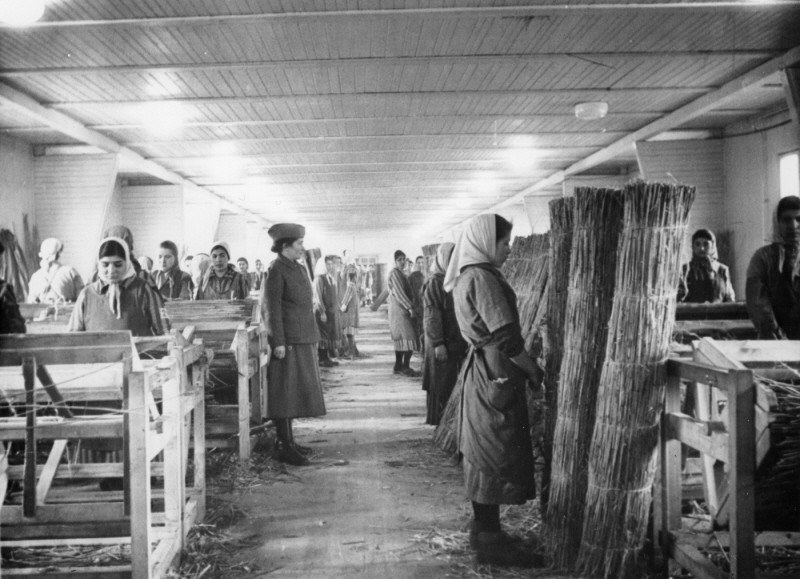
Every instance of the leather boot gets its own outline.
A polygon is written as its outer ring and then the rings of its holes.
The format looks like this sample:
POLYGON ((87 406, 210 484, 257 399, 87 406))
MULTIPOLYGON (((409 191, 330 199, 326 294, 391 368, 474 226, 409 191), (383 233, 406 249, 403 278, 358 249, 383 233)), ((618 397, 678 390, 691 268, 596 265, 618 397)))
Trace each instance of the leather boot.
POLYGON ((287 419, 288 425, 289 438, 288 439, 290 444, 301 454, 305 456, 312 454, 313 450, 312 448, 300 445, 295 441, 293 433, 293 425, 291 419, 287 419))
POLYGON ((532 552, 530 548, 518 542, 509 542, 509 536, 501 532, 477 532, 474 541, 478 564, 486 564, 501 567, 514 567, 527 568, 544 567, 546 563, 542 555, 532 552))

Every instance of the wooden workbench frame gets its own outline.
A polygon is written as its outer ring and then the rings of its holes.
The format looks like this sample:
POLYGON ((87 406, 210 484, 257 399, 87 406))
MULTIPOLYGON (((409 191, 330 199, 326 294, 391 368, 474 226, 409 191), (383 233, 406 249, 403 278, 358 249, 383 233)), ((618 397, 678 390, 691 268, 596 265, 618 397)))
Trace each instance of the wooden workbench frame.
POLYGON ((660 514, 661 528, 660 541, 664 557, 677 563, 700 579, 721 579, 729 577, 740 579, 765 578, 771 575, 756 572, 755 546, 787 546, 787 541, 800 546, 800 534, 774 533, 755 533, 755 474, 757 450, 756 429, 756 388, 752 371, 743 367, 727 368, 685 360, 672 359, 667 362, 668 381, 664 411, 661 424, 661 481, 660 514), (681 532, 681 444, 698 450, 704 455, 727 463, 729 472, 728 505, 729 532, 701 535, 681 532), (720 421, 694 419, 680 412, 680 382, 703 384, 727 394, 728 428, 720 421), (729 546, 731 573, 726 574, 701 553, 700 547, 729 546))
POLYGON ((188 530, 205 515, 204 391, 208 365, 201 344, 187 344, 176 335, 170 345, 168 356, 149 368, 142 367, 128 332, 58 334, 0 337, 0 365, 24 367, 26 402, 35 404, 34 385, 37 364, 119 363, 123 365, 123 412, 99 417, 40 417, 26 410, 24 418, 0 419, 0 442, 26 439, 26 464, 22 468, 10 467, 11 478, 23 479, 23 505, 2 505, 0 519, 4 526, 3 547, 29 547, 80 544, 131 544, 131 564, 108 567, 80 568, 4 569, 4 576, 58 577, 87 575, 143 578, 164 577, 181 553, 188 530), (125 486, 121 502, 117 496, 104 501, 49 504, 44 500, 53 479, 73 477, 124 476, 125 486), (125 462, 114 464, 62 465, 59 459, 68 439, 123 438, 125 462), (164 476, 164 513, 151 512, 151 475, 164 476), (54 441, 60 452, 52 453, 44 467, 27 458, 35 457, 36 440, 54 441), (188 461, 189 435, 193 432, 195 439, 193 482, 185 487, 188 461), (163 457, 163 462, 153 462, 158 457, 163 457))

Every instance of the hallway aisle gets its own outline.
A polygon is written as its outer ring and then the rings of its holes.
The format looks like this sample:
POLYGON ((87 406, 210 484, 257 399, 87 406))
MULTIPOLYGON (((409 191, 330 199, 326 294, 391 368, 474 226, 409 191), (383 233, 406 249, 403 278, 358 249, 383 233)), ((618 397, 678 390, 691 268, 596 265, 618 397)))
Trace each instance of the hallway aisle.
MULTIPOLYGON (((391 374, 394 361, 385 308, 375 313, 363 310, 358 346, 364 358, 352 361, 342 360, 339 367, 321 370, 328 414, 321 419, 297 420, 294 431, 298 442, 315 450, 310 467, 288 467, 289 474, 274 484, 259 486, 238 497, 236 502, 248 515, 234 530, 254 535, 255 549, 238 554, 241 560, 249 560, 269 578, 402 578, 447 576, 452 566, 446 559, 427 554, 413 538, 437 528, 447 532, 463 531, 466 520, 461 469, 432 445, 433 427, 425 425, 425 397, 420 380, 391 374)), ((419 370, 422 361, 415 356, 411 366, 419 370)))

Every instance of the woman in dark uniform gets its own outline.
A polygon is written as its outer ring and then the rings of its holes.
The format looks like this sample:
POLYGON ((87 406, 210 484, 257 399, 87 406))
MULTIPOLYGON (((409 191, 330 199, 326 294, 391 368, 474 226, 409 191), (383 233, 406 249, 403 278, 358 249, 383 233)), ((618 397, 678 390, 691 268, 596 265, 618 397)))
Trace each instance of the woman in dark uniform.
POLYGON ((499 270, 510 253, 511 224, 500 216, 486 213, 471 220, 462 233, 448 267, 443 289, 453 292, 457 320, 462 334, 470 347, 461 374, 464 384, 458 433, 459 449, 463 456, 467 496, 473 503, 474 517, 470 534, 470 544, 477 552, 478 562, 504 566, 532 567, 539 563, 529 550, 522 549, 516 540, 502 532, 499 517, 499 504, 522 504, 535 497, 533 453, 529 433, 525 385, 527 378, 538 387, 542 379, 542 370, 525 352, 515 294, 499 270))
POLYGON ((458 326, 452 294, 443 290, 444 278, 455 244, 446 241, 439 246, 436 257, 431 269, 431 275, 423 287, 423 296, 424 314, 423 318, 424 336, 423 389, 427 394, 427 424, 438 425, 458 377, 458 371, 467 349, 458 326))
POLYGON ((166 300, 190 300, 194 289, 191 277, 188 273, 181 270, 179 266, 177 245, 173 241, 166 240, 160 243, 158 255, 158 268, 153 275, 154 282, 162 297, 166 300))
POLYGON ((317 344, 320 338, 313 310, 313 292, 310 278, 301 260, 304 254, 303 240, 306 228, 296 224, 276 224, 267 231, 274 243, 271 250, 279 255, 268 269, 266 280, 266 320, 272 356, 268 369, 268 390, 266 415, 276 423, 278 442, 278 460, 295 465, 310 464, 306 456, 312 450, 298 445, 294 440, 292 429, 292 418, 321 416, 326 413, 318 367, 317 344))
POLYGON ((98 252, 98 280, 85 287, 78 297, 69 324, 69 331, 99 331, 130 330, 133 336, 151 336, 164 334, 164 328, 160 314, 160 299, 152 285, 145 281, 136 273, 126 241, 121 238, 109 237, 101 242, 98 252))

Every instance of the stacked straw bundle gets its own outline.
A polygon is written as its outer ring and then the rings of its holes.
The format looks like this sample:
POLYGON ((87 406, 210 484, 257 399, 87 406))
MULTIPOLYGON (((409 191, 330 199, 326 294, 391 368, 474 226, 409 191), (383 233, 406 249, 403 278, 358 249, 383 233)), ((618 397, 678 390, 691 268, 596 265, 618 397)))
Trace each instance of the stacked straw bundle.
POLYGON ((564 333, 564 347, 557 398, 558 409, 554 437, 549 501, 547 513, 548 535, 556 568, 567 568, 574 564, 580 547, 588 474, 588 460, 595 415, 596 396, 605 354, 608 323, 613 300, 617 249, 622 226, 623 198, 621 190, 607 189, 577 188, 575 194, 574 230, 570 261, 570 274, 564 333))
POLYGON ((544 461, 541 498, 542 509, 546 512, 549 492, 553 437, 557 407, 558 387, 564 341, 564 322, 566 310, 570 268, 570 259, 573 234, 574 197, 552 200, 549 205, 551 223, 547 296, 547 332, 545 344, 545 371, 544 384, 545 396, 544 437, 543 447, 544 461))
POLYGON ((624 187, 624 227, 619 247, 613 305, 609 325, 606 353, 597 396, 596 417, 589 459, 589 478, 578 568, 585 575, 618 578, 643 576, 643 552, 655 472, 658 435, 666 380, 665 361, 668 355, 674 318, 682 248, 690 209, 695 191, 693 187, 666 184, 635 182, 624 187))

